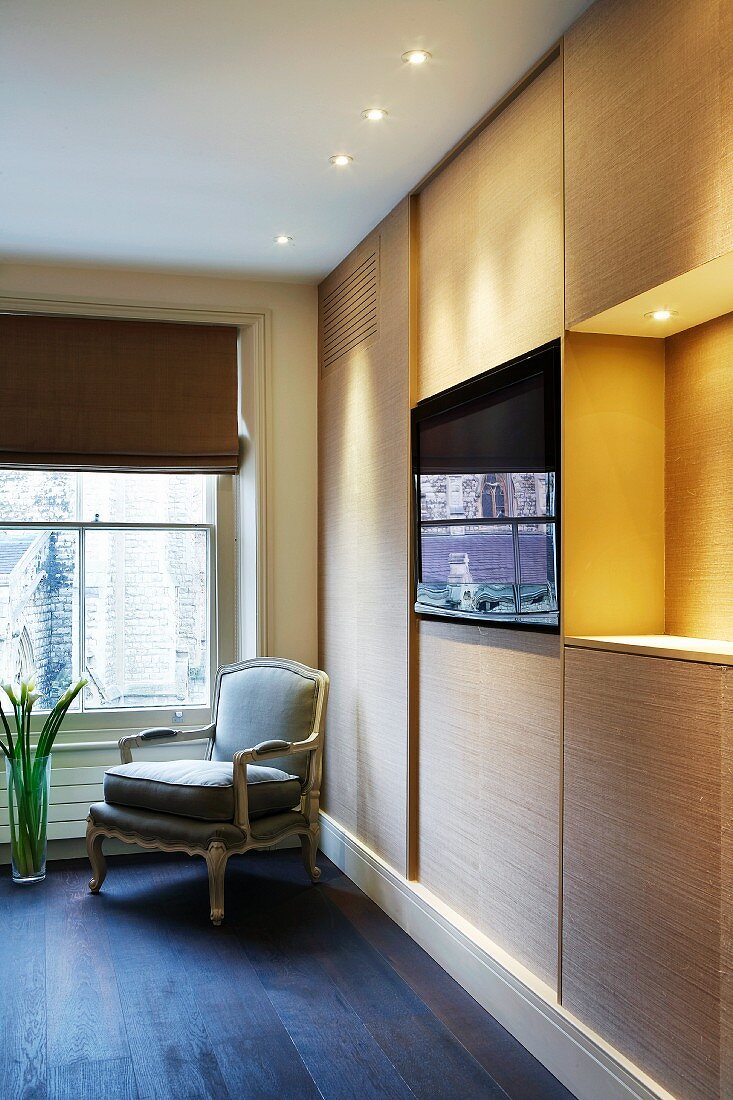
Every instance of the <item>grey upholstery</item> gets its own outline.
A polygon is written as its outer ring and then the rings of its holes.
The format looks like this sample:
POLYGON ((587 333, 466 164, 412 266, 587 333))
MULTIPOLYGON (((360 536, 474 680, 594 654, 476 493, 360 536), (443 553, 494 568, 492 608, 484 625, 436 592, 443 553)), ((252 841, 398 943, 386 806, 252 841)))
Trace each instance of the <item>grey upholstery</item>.
MULTIPOLYGON (((260 743, 271 740, 302 741, 308 737, 313 727, 317 685, 314 680, 292 669, 262 662, 249 667, 220 671, 218 698, 216 702, 216 727, 211 758, 216 761, 231 761, 235 752, 254 747, 260 743)), ((308 762, 306 754, 294 757, 281 757, 267 761, 270 766, 296 773, 304 780, 308 762)))
MULTIPOLYGON (((116 830, 129 834, 136 834, 154 843, 161 842, 168 845, 206 849, 213 842, 222 842, 228 848, 240 848, 244 840, 244 833, 232 823, 206 822, 178 815, 141 810, 98 801, 90 806, 90 817, 94 825, 116 830)), ((259 841, 275 840, 286 831, 304 828, 308 825, 303 814, 298 811, 288 811, 263 817, 252 823, 251 836, 259 841)))
POLYGON ((90 816, 95 825, 138 835, 152 842, 206 849, 214 841, 223 842, 227 848, 234 848, 242 844, 243 832, 231 823, 207 822, 168 813, 159 813, 111 804, 106 802, 91 804, 90 816))
MULTIPOLYGON (((177 760, 162 762, 137 762, 117 765, 107 770, 104 781, 104 798, 109 803, 159 812, 183 815, 200 820, 233 822, 234 816, 233 768, 231 763, 200 760, 177 760)), ((249 764, 247 771, 248 804, 250 818, 297 807, 301 797, 301 785, 298 777, 275 768, 249 764)))

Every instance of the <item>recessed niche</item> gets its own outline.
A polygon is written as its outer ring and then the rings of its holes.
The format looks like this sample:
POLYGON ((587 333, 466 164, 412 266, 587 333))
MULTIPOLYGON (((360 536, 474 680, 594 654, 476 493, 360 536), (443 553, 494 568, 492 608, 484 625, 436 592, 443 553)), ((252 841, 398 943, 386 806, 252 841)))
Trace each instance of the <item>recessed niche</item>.
POLYGON ((564 372, 564 632, 567 638, 601 641, 616 637, 638 647, 640 636, 654 636, 651 649, 664 649, 663 636, 670 636, 669 650, 687 651, 674 638, 690 641, 688 651, 730 653, 733 636, 733 480, 733 313, 663 339, 576 332, 566 334, 564 372))

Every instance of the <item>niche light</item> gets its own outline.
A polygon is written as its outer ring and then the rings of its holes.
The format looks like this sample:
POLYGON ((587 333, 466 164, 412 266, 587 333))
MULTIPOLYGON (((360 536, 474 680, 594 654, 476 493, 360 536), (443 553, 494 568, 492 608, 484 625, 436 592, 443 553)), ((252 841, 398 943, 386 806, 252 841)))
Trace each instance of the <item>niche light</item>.
POLYGON ((333 155, 329 159, 331 164, 337 167, 346 167, 353 162, 353 156, 343 153, 333 155))
POLYGON ((274 241, 277 245, 284 246, 292 243, 293 237, 285 234, 279 234, 274 237, 274 241))
POLYGON ((372 107, 362 111, 361 116, 363 119, 371 121, 381 121, 387 116, 388 112, 382 108, 372 107))
POLYGON ((431 59, 431 55, 428 51, 421 49, 411 49, 402 54, 402 61, 407 64, 418 66, 426 63, 431 59))
POLYGON ((676 311, 666 308, 661 308, 645 313, 645 318, 660 322, 665 322, 678 315, 676 311))

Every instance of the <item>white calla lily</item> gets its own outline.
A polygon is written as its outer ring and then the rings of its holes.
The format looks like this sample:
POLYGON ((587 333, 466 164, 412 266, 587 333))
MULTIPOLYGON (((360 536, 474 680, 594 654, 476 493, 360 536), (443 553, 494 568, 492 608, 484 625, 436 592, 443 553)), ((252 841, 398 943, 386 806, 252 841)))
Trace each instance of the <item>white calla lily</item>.
POLYGON ((17 685, 15 685, 9 681, 3 681, 1 685, 2 689, 14 705, 17 705, 19 701, 20 690, 17 685))

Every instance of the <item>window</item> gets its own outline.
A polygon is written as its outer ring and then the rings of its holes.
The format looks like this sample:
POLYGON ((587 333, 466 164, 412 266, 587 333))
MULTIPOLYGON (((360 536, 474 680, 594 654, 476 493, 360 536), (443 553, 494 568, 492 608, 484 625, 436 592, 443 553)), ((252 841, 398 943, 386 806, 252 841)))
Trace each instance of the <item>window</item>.
POLYGON ((0 674, 11 678, 36 668, 41 696, 37 708, 47 709, 72 680, 83 674, 90 682, 76 706, 84 711, 208 706, 212 661, 216 657, 213 624, 213 541, 216 479, 208 475, 91 473, 0 470, 0 674))

